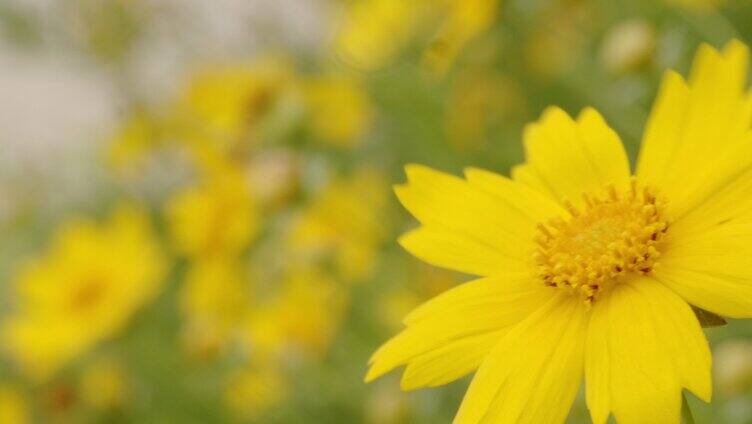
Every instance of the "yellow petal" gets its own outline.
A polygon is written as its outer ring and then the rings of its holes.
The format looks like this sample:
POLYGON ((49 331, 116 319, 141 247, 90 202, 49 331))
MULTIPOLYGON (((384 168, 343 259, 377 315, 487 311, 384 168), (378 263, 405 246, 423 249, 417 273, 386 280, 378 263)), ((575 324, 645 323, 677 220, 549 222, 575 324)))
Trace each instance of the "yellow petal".
POLYGON ((498 243, 494 236, 501 236, 508 241, 510 237, 527 240, 534 232, 535 219, 514 206, 516 199, 500 199, 475 188, 463 179, 419 165, 407 165, 408 184, 396 188, 397 195, 404 206, 423 224, 440 226, 448 229, 466 233, 484 240, 498 243), (491 228, 494 224, 498 228, 491 228))
POLYGON ((556 216, 560 216, 567 213, 562 207, 550 198, 537 191, 506 177, 492 172, 476 168, 466 168, 465 173, 466 177, 471 186, 490 194, 496 196, 500 199, 509 202, 514 207, 526 214, 538 222, 544 222, 556 216))
POLYGON ((401 389, 406 390, 412 390, 424 387, 434 387, 446 384, 464 376, 477 369, 488 353, 500 339, 507 330, 501 330, 471 336, 454 341, 446 345, 418 356, 411 360, 407 365, 401 381, 401 389))
POLYGON ((738 41, 731 41, 721 53, 706 44, 699 47, 688 84, 676 73, 668 72, 664 79, 646 128, 636 174, 642 182, 658 186, 669 199, 669 214, 676 220, 695 207, 726 183, 743 169, 752 164, 752 136, 749 132, 752 121, 752 96, 746 91, 749 54, 746 46, 738 41))
MULTIPOLYGON (((485 243, 475 238, 459 233, 424 226, 409 232, 400 237, 398 241, 406 250, 416 257, 432 265, 453 270, 475 275, 486 276, 517 274, 529 269, 525 260, 516 253, 512 255, 507 251, 498 249, 496 244, 485 243)), ((533 248, 527 249, 529 257, 533 248)))
POLYGON ((660 266, 656 270, 655 276, 692 304, 721 315, 740 318, 752 316, 752 271, 748 265, 749 258, 752 252, 752 198, 748 195, 752 190, 752 169, 738 175, 735 180, 716 192, 700 205, 677 221, 672 222, 660 260, 660 266))
POLYGON ((681 389, 685 387, 707 401, 711 394, 710 368, 711 364, 710 352, 700 326, 690 307, 682 299, 655 280, 648 278, 641 278, 627 283, 618 284, 594 303, 588 331, 585 359, 586 399, 594 424, 605 423, 611 411, 620 424, 655 422, 668 424, 679 423, 680 415, 681 389))
POLYGON ((463 315, 465 310, 481 307, 486 308, 503 308, 507 316, 503 322, 511 323, 515 322, 540 306, 556 293, 555 291, 541 283, 537 278, 523 274, 518 276, 490 277, 461 284, 437 296, 414 309, 404 320, 405 325, 413 325, 423 320, 445 316, 458 315, 463 315))
POLYGON ((677 232, 671 233, 674 229, 669 230, 671 235, 664 248, 654 275, 659 280, 692 304, 720 315, 738 318, 752 317, 752 270, 749 265, 749 259, 752 255, 752 221, 740 222, 732 221, 723 221, 702 231, 691 233, 677 232))
POLYGON ((665 74, 653 105, 651 113, 645 129, 638 161, 636 173, 641 180, 655 184, 660 184, 664 179, 676 147, 680 142, 682 135, 682 126, 685 116, 690 92, 684 79, 674 71, 669 70, 665 74))
POLYGON ((748 196, 752 189, 752 169, 748 169, 738 175, 731 181, 716 191, 697 207, 693 209, 681 218, 672 220, 669 235, 678 242, 686 238, 689 243, 690 237, 705 231, 711 231, 729 223, 752 222, 752 196, 748 196))
POLYGON ((656 278, 669 287, 689 302, 694 305, 722 316, 734 318, 747 318, 752 317, 752 284, 750 280, 731 275, 718 274, 713 271, 676 268, 670 270, 663 268, 660 274, 656 273, 656 278))
MULTIPOLYGON (((370 381, 401 365, 430 360, 430 355, 421 358, 420 356, 442 348, 453 352, 455 348, 470 348, 466 346, 446 347, 458 341, 503 330, 519 322, 546 302, 554 292, 551 288, 535 283, 529 278, 489 278, 477 280, 460 285, 431 300, 418 308, 405 319, 407 327, 399 334, 387 342, 374 353, 370 361, 371 365, 365 380, 370 381)), ((442 369, 441 372, 463 375, 477 366, 477 359, 468 358, 468 363, 459 361, 454 364, 456 370, 442 369)), ((485 349, 485 343, 475 343, 467 341, 469 345, 485 349)))
POLYGON ((417 165, 406 166, 408 183, 395 188, 395 192, 403 205, 423 224, 425 229, 409 234, 400 242, 415 255, 437 265, 481 275, 507 271, 509 266, 518 269, 523 261, 527 263, 533 250, 533 239, 540 210, 528 210, 519 208, 516 204, 515 190, 500 190, 490 193, 460 178, 417 165), (488 269, 488 265, 495 262, 497 266, 488 269))
POLYGON ((492 350, 477 372, 467 392, 454 423, 458 424, 487 422, 492 423, 560 423, 564 421, 577 392, 582 378, 585 334, 587 326, 587 317, 585 309, 579 298, 563 294, 555 298, 509 331, 492 350))
POLYGON ((548 108, 539 121, 526 127, 524 134, 524 140, 527 162, 525 167, 516 169, 514 175, 518 181, 530 184, 541 192, 552 194, 558 202, 564 199, 579 201, 583 192, 594 192, 602 189, 605 185, 614 184, 618 187, 626 187, 630 175, 628 159, 618 136, 595 110, 589 108, 582 111, 576 122, 559 108, 548 108))
POLYGON ((465 45, 473 39, 484 32, 494 23, 499 7, 499 0, 466 0, 459 2, 448 2, 447 16, 430 47, 423 56, 423 65, 430 71, 442 75, 450 68, 465 45))
POLYGON ((530 163, 525 163, 512 167, 511 172, 512 179, 515 181, 532 188, 552 199, 557 199, 557 195, 536 172, 530 163))

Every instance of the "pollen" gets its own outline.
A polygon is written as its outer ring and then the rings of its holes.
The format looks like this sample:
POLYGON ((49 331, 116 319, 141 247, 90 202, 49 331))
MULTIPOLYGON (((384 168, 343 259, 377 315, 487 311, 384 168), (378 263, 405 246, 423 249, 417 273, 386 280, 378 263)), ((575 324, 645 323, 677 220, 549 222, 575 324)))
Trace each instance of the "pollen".
POLYGON ((665 202, 649 187, 639 185, 633 178, 630 187, 621 193, 612 184, 597 194, 584 193, 581 202, 577 207, 570 201, 563 202, 569 214, 538 224, 538 232, 535 240, 537 247, 533 257, 540 276, 546 285, 570 291, 581 296, 587 305, 591 305, 602 292, 631 274, 649 275, 657 264, 660 242, 669 228, 663 212, 665 202))

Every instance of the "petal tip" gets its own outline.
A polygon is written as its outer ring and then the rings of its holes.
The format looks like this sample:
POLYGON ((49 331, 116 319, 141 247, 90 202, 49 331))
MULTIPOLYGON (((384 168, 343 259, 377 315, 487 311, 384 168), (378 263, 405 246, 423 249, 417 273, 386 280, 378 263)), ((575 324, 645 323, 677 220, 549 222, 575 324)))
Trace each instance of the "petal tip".
POLYGON ((600 122, 605 122, 605 120, 601 114, 598 110, 591 106, 586 106, 579 113, 577 118, 577 122, 581 124, 585 122, 594 120, 600 122))
POLYGON ((422 174, 433 171, 430 167, 422 164, 412 163, 404 165, 404 169, 407 176, 408 181, 413 181, 414 179, 422 174))
POLYGON ((749 56, 749 48, 747 44, 736 38, 734 38, 727 42, 723 48, 723 52, 724 56, 728 56, 741 55, 745 57, 745 58, 749 56))
POLYGON ((375 372, 373 366, 370 366, 368 370, 363 378, 363 382, 366 383, 370 383, 377 379, 380 375, 375 372))

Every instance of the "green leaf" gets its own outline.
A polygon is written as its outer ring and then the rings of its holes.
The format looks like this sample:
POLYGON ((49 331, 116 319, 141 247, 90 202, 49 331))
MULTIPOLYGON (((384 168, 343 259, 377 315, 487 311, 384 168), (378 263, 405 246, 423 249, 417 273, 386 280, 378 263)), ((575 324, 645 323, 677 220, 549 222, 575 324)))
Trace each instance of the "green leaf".
POLYGON ((682 424, 695 424, 695 421, 687 400, 686 394, 684 392, 682 395, 682 424))
POLYGON ((692 308, 700 323, 703 328, 712 327, 716 327, 726 325, 727 321, 722 317, 713 313, 697 307, 692 305, 692 308))

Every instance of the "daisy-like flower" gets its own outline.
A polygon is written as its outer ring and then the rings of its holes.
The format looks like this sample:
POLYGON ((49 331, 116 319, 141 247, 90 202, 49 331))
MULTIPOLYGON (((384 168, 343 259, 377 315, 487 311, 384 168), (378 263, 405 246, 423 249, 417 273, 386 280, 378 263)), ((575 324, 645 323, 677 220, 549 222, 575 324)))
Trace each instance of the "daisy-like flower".
POLYGON ((0 323, 0 338, 3 348, 14 361, 22 372, 37 382, 46 381, 67 366, 94 349, 99 344, 122 332, 135 314, 159 294, 166 270, 166 262, 146 211, 134 205, 124 205, 117 208, 108 220, 101 223, 90 220, 73 220, 64 224, 55 235, 47 252, 22 267, 12 284, 17 290, 17 311, 5 316, 0 323))
POLYGON ((408 183, 395 189, 400 201, 422 224, 399 240, 410 253, 434 265, 483 277, 450 290, 418 307, 404 319, 406 328, 372 355, 367 382, 399 366, 406 365, 402 380, 404 390, 441 385, 476 371, 454 423, 563 423, 584 377, 587 405, 594 423, 605 423, 611 413, 619 423, 679 423, 682 390, 686 388, 706 402, 711 398, 711 355, 700 325, 690 305, 733 319, 752 316, 752 134, 752 94, 746 92, 748 47, 734 40, 721 53, 706 45, 700 46, 688 82, 674 72, 667 72, 647 125, 636 169, 633 176, 619 137, 595 110, 585 109, 575 120, 559 109, 551 108, 524 132, 526 162, 512 170, 512 179, 478 169, 466 169, 465 180, 416 165, 407 166, 408 183))

